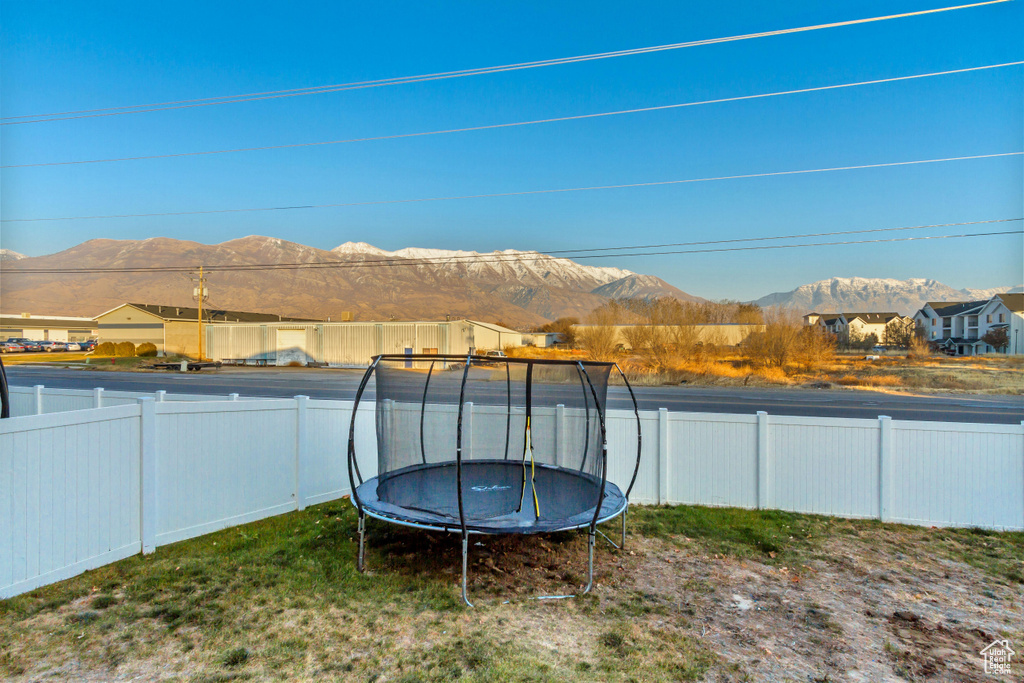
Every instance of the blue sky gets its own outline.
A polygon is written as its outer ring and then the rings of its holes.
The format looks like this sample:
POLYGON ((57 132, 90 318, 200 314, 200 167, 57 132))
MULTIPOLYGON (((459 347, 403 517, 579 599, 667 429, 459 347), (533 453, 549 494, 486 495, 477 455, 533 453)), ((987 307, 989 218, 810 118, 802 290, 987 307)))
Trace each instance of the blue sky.
MULTIPOLYGON (((1016 66, 965 74, 606 118, 417 138, 187 158, 1 170, 1 218, 9 219, 374 201, 649 182, 1024 151, 1024 68, 1016 66)), ((3 117, 361 81, 556 58, 827 23, 953 5, 933 1, 692 3, 688 2, 214 3, 39 2, 6 0, 1 7, 0 99, 3 117)), ((1 165, 157 154, 409 133, 688 102, 964 68, 1023 60, 1024 6, 1020 0, 973 9, 636 56, 449 80, 218 106, 0 127, 1 165)), ((53 253, 91 238, 136 239, 160 235, 212 244, 255 233, 329 249, 351 239, 390 249, 412 246, 490 250, 511 248, 543 251, 755 237, 1024 217, 1023 158, 1016 156, 936 164, 599 191, 290 211, 2 224, 0 246, 30 255, 53 253)), ((934 278, 956 287, 997 287, 1024 283, 1024 242, 1020 235, 715 254, 682 254, 583 260, 656 275, 691 293, 710 298, 748 299, 831 276, 934 278)), ((1020 230, 1020 224, 910 231, 893 236, 1020 230)))

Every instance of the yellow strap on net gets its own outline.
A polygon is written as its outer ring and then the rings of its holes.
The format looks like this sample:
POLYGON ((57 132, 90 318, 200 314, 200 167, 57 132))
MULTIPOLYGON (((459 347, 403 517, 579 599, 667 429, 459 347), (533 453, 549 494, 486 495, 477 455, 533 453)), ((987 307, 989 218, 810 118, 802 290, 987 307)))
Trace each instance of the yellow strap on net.
POLYGON ((528 416, 526 422, 525 443, 523 461, 523 469, 522 492, 519 508, 521 510, 525 496, 526 476, 526 454, 529 453, 530 457, 530 482, 536 517, 539 518, 540 514, 539 500, 537 494, 535 486, 535 463, 532 445, 530 419, 528 416))

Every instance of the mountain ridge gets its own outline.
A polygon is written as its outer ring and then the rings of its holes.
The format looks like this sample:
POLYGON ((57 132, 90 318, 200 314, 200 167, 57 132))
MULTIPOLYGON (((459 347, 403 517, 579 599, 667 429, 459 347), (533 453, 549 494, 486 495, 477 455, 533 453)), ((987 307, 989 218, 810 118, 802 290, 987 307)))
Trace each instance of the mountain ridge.
POLYGON ((999 292, 1020 291, 1019 287, 980 289, 956 289, 937 280, 924 278, 913 278, 902 280, 891 278, 864 278, 856 277, 835 277, 803 285, 787 292, 776 292, 757 299, 752 302, 764 307, 778 306, 797 309, 802 313, 815 312, 848 312, 893 311, 910 316, 929 301, 963 301, 987 299, 999 292))
POLYGON ((529 328, 562 316, 581 317, 611 298, 593 290, 618 282, 628 290, 632 279, 643 278, 646 296, 672 296, 685 300, 700 300, 653 276, 641 276, 623 269, 582 265, 570 260, 534 252, 510 250, 482 253, 412 247, 392 252, 364 243, 348 242, 328 251, 278 238, 252 235, 211 245, 163 237, 134 240, 93 239, 51 255, 4 261, 0 276, 4 294, 4 308, 53 314, 95 315, 128 300, 179 306, 193 305, 188 274, 168 272, 40 274, 19 271, 31 268, 130 268, 201 265, 213 267, 209 277, 211 307, 319 318, 338 317, 350 311, 359 320, 465 317, 529 328), (215 267, 254 264, 324 264, 314 268, 220 271, 215 267))

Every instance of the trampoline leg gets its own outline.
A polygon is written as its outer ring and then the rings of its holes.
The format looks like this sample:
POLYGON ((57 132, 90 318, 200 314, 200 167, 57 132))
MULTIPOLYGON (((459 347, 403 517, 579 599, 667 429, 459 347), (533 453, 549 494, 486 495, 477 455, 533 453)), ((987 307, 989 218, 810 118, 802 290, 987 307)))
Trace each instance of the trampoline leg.
POLYGON ((359 543, 357 565, 357 570, 361 573, 364 569, 364 549, 365 527, 365 514, 360 514, 358 521, 358 525, 359 543))
POLYGON ((623 511, 621 518, 621 536, 620 549, 625 550, 626 526, 626 510, 623 511))
POLYGON ((596 533, 592 528, 588 535, 588 581, 586 586, 582 592, 584 594, 588 593, 591 589, 593 584, 594 551, 596 539, 596 533))
POLYGON ((462 541, 462 598, 468 607, 473 607, 473 604, 468 600, 467 591, 467 573, 468 551, 468 535, 464 535, 462 541))

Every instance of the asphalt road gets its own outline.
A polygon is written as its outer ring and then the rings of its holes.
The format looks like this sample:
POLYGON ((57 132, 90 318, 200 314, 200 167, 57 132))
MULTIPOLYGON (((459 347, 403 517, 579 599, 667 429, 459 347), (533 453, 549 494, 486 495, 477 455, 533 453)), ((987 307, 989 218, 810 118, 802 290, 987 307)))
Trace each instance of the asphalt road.
MULTIPOLYGON (((887 414, 894 419, 978 423, 1020 424, 1024 419, 1024 397, 956 395, 922 396, 854 390, 769 389, 663 386, 635 388, 640 408, 650 410, 664 407, 673 411, 749 414, 762 410, 774 415, 872 418, 887 414)), ((12 386, 44 385, 53 387, 83 389, 102 387, 108 390, 151 392, 162 389, 170 393, 225 395, 232 393, 256 397, 289 397, 300 395, 326 399, 352 399, 363 373, 359 370, 315 370, 296 368, 229 368, 198 373, 150 373, 76 370, 18 365, 6 368, 12 386)), ((486 382, 472 391, 474 401, 499 404, 504 401, 504 382, 486 382)), ((624 386, 610 386, 609 403, 611 408, 628 409, 632 406, 624 386)), ((366 397, 374 395, 372 384, 366 397)))

